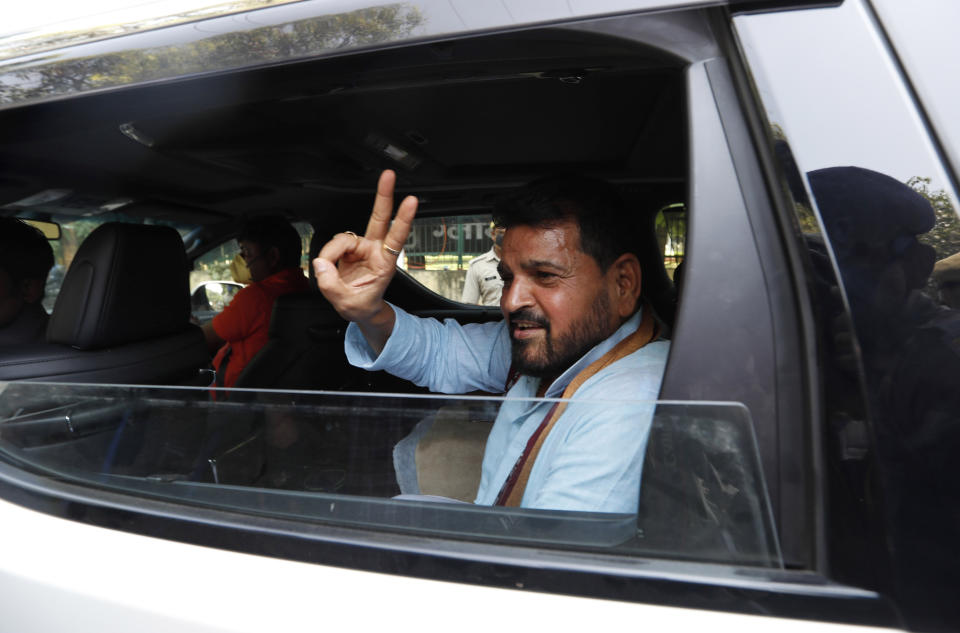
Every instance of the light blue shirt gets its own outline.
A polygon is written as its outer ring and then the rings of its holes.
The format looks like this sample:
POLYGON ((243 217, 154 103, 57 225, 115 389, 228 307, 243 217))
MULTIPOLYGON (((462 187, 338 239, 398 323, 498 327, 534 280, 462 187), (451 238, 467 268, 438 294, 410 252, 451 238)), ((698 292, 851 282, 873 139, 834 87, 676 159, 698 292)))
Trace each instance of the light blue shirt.
MULTIPOLYGON (((521 503, 526 508, 636 513, 643 459, 669 347, 667 341, 655 341, 603 369, 582 384, 544 441, 532 469, 521 503)), ((421 319, 392 306, 397 317, 394 329, 379 357, 375 357, 356 324, 349 324, 345 341, 346 356, 353 365, 370 370, 383 370, 440 393, 463 393, 472 391, 503 392, 510 368, 510 340, 505 321, 462 325, 453 320, 421 319)), ((474 503, 492 505, 529 439, 551 409, 554 402, 534 399, 541 379, 523 375, 507 393, 485 446, 480 486, 474 503)), ((639 311, 605 341, 598 344, 555 380, 545 392, 546 398, 558 398, 575 376, 639 327, 641 316, 639 311)))

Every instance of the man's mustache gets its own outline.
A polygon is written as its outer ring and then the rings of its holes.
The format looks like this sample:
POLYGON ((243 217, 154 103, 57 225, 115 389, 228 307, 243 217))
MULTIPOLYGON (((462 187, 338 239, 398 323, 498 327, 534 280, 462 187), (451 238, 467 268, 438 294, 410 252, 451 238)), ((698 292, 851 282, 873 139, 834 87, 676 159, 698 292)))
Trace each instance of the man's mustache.
POLYGON ((524 321, 535 324, 549 332, 550 321, 543 315, 526 308, 524 308, 512 312, 508 314, 508 322, 511 329, 516 329, 515 322, 520 321, 524 321))

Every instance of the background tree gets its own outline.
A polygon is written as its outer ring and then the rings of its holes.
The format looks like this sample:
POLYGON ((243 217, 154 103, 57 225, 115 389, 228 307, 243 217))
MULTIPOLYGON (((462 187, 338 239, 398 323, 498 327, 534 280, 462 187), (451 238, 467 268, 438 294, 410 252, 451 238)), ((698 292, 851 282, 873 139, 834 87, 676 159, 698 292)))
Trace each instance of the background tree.
POLYGON ((0 103, 30 100, 177 76, 238 68, 266 62, 313 57, 336 49, 375 44, 404 38, 423 23, 424 18, 418 9, 405 3, 397 3, 384 6, 313 18, 289 23, 218 34, 196 41, 161 47, 126 51, 94 57, 55 61, 42 66, 21 69, 0 78, 0 103))
POLYGON ((938 260, 960 252, 960 222, 947 194, 943 189, 931 190, 930 185, 932 180, 928 177, 913 177, 907 180, 906 184, 929 201, 935 212, 936 224, 928 233, 918 236, 920 241, 933 247, 936 251, 938 260))

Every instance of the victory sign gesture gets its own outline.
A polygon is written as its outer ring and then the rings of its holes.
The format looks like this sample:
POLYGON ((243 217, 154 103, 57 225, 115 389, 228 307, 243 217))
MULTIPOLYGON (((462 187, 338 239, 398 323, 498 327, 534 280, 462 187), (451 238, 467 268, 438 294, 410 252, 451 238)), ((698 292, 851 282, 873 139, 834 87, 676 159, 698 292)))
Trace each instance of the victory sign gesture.
POLYGON ((357 324, 374 351, 379 354, 392 331, 395 318, 393 311, 383 299, 386 289, 396 270, 396 261, 409 234, 418 203, 417 197, 408 196, 401 202, 395 219, 391 222, 396 174, 391 170, 384 170, 379 179, 373 210, 363 237, 350 232, 336 234, 322 249, 313 263, 318 288, 342 317, 357 324))

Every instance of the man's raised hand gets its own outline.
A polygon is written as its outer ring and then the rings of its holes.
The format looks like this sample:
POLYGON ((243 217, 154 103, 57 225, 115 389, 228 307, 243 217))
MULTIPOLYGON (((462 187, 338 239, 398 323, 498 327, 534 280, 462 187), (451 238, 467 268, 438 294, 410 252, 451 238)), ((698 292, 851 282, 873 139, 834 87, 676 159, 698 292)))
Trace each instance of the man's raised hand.
POLYGON ((318 288, 343 318, 358 323, 370 343, 378 352, 382 345, 378 345, 382 327, 390 325, 382 339, 384 343, 392 329, 393 313, 383 300, 384 293, 395 271, 397 256, 407 239, 418 204, 417 198, 409 195, 402 201, 392 224, 393 198, 396 176, 392 170, 385 170, 380 176, 372 212, 363 238, 352 233, 338 233, 323 247, 313 263, 318 288))

